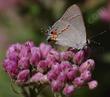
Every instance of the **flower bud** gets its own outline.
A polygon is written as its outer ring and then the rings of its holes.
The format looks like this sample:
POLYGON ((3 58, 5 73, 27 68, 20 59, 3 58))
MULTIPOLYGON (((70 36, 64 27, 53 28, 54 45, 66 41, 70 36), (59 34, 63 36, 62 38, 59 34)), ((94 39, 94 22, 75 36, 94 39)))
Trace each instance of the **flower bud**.
POLYGON ((39 72, 35 74, 31 77, 30 81, 31 83, 35 83, 39 84, 40 82, 40 80, 43 76, 43 74, 39 72))
POLYGON ((30 48, 24 45, 23 45, 21 49, 19 54, 19 58, 24 57, 28 57, 29 58, 30 57, 30 53, 28 52, 30 52, 30 48))
POLYGON ((71 68, 69 70, 68 68, 67 74, 66 74, 68 79, 71 80, 72 80, 76 77, 78 72, 77 69, 71 68))
POLYGON ((41 43, 40 46, 40 50, 43 58, 47 58, 45 57, 47 56, 49 52, 52 48, 51 46, 43 43, 41 43))
POLYGON ((15 51, 19 53, 20 49, 21 51, 22 45, 18 43, 16 44, 14 44, 10 46, 7 52, 8 53, 14 52, 15 51))
POLYGON ((60 74, 58 76, 57 80, 62 81, 60 82, 65 82, 67 80, 66 75, 66 73, 64 72, 60 72, 60 74))
POLYGON ((81 50, 77 52, 74 56, 73 60, 75 64, 80 64, 84 61, 85 57, 85 53, 84 50, 81 50))
MULTIPOLYGON (((86 58, 90 56, 91 54, 91 48, 89 46, 85 46, 84 48, 85 56, 86 58)), ((88 42, 90 42, 89 39, 88 42)))
POLYGON ((43 73, 44 72, 48 69, 48 65, 49 65, 48 61, 44 60, 41 60, 38 65, 37 68, 38 71, 43 73))
POLYGON ((56 65, 56 62, 53 58, 53 61, 51 56, 51 58, 49 57, 48 57, 44 60, 47 61, 48 65, 48 68, 51 68, 55 63, 56 65))
POLYGON ((20 50, 21 46, 20 44, 13 44, 15 45, 11 45, 8 50, 6 56, 6 58, 8 58, 12 60, 17 61, 18 59, 18 54, 20 50))
POLYGON ((64 51, 66 52, 61 52, 60 54, 61 60, 68 60, 72 58, 74 53, 71 51, 64 51))
POLYGON ((51 49, 49 53, 49 54, 53 55, 55 60, 60 60, 60 56, 59 52, 53 49, 51 49))
POLYGON ((8 49, 7 53, 11 53, 10 52, 16 51, 16 45, 14 44, 12 45, 11 45, 8 49))
POLYGON ((35 46, 33 42, 31 41, 27 41, 24 45, 30 48, 34 47, 35 46))
POLYGON ((17 63, 14 61, 7 59, 5 59, 4 62, 4 67, 6 71, 6 73, 7 71, 9 75, 13 78, 14 77, 15 78, 18 72, 17 63))
POLYGON ((86 72, 85 70, 82 74, 81 72, 81 78, 85 81, 89 81, 90 80, 92 75, 91 76, 91 72, 86 70, 86 72))
POLYGON ((61 72, 61 68, 59 63, 56 63, 56 64, 52 66, 52 70, 55 74, 59 74, 61 72))
POLYGON ((22 57, 18 62, 18 66, 21 70, 24 69, 29 69, 30 66, 29 59, 25 57, 22 57))
POLYGON ((86 71, 84 70, 89 70, 90 71, 94 69, 95 65, 95 64, 94 60, 90 59, 88 59, 88 60, 81 64, 80 68, 79 66, 79 71, 82 72, 86 71))
POLYGON ((51 84, 52 90, 55 92, 60 92, 64 85, 65 84, 58 80, 53 80, 51 84))
POLYGON ((49 81, 47 77, 47 75, 42 75, 44 76, 40 78, 40 82, 41 84, 45 84, 49 83, 49 81))
POLYGON ((67 69, 72 68, 72 63, 71 65, 69 61, 62 61, 59 67, 60 67, 62 71, 63 71, 67 69))
POLYGON ((11 60, 17 61, 18 59, 18 53, 15 51, 7 53, 7 56, 5 56, 11 60))
POLYGON ((47 56, 46 60, 50 61, 51 64, 55 62, 56 62, 56 60, 54 56, 55 55, 53 55, 49 53, 47 56))
POLYGON ((72 47, 70 47, 70 49, 69 47, 67 51, 70 51, 74 53, 74 55, 77 51, 78 50, 72 47))
POLYGON ((39 48, 35 47, 32 47, 31 50, 30 63, 31 64, 37 65, 41 58, 41 54, 39 48))
POLYGON ((80 86, 84 85, 84 80, 80 77, 76 77, 73 82, 74 86, 77 87, 82 87, 80 86))
POLYGON ((52 69, 50 72, 48 72, 47 76, 50 81, 55 80, 56 80, 58 75, 55 73, 54 72, 52 69))
POLYGON ((67 96, 69 96, 73 94, 75 90, 73 85, 66 85, 63 90, 63 94, 67 96))
POLYGON ((98 83, 96 80, 94 80, 89 82, 88 83, 89 89, 92 90, 97 87, 98 83))
POLYGON ((27 69, 25 70, 24 70, 20 72, 19 73, 17 77, 16 83, 20 85, 24 84, 29 78, 30 77, 30 73, 29 75, 30 71, 27 69))
POLYGON ((16 43, 15 46, 16 51, 19 53, 23 45, 19 43, 16 43))

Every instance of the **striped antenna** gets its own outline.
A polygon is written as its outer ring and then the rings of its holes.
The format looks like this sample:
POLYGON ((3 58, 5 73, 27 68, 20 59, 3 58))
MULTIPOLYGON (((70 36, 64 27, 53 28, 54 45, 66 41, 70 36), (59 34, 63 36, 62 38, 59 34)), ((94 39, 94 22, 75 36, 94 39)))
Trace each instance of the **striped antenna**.
POLYGON ((89 38, 91 40, 92 40, 97 37, 102 35, 106 32, 107 32, 105 29, 104 31, 97 34, 89 38))

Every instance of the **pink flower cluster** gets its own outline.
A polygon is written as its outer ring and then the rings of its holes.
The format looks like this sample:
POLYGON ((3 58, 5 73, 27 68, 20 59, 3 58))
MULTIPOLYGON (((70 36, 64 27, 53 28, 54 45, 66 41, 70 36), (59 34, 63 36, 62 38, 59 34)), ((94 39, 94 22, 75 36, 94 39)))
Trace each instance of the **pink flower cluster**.
POLYGON ((97 85, 97 81, 93 80, 92 79, 92 72, 95 66, 95 64, 94 60, 90 59, 88 59, 88 50, 89 49, 85 48, 82 50, 69 49, 69 50, 61 52, 56 50, 49 45, 47 44, 41 43, 39 47, 36 47, 33 42, 27 42, 23 44, 15 44, 9 47, 8 51, 7 52, 5 60, 3 65, 6 71, 13 80, 19 85, 23 85, 29 83, 39 84, 41 85, 46 84, 50 85, 53 91, 56 92, 61 92, 65 95, 69 96, 73 94, 76 89, 84 86, 88 86, 90 89, 94 89, 97 85))
POLYGON ((0 0, 0 11, 2 11, 3 12, 8 10, 8 9, 13 7, 23 2, 25 0, 0 0))
POLYGON ((86 55, 84 50, 79 50, 81 51, 73 52, 70 51, 62 52, 65 53, 67 54, 64 54, 65 55, 60 57, 61 59, 60 61, 53 65, 52 65, 51 69, 48 73, 48 78, 50 82, 52 89, 54 92, 58 92, 62 91, 64 95, 65 95, 69 96, 73 94, 76 89, 84 86, 88 85, 89 89, 94 89, 97 85, 97 81, 93 80, 92 79, 92 70, 94 69, 95 65, 95 64, 94 60, 90 59, 87 59, 86 61, 85 55, 86 55), (66 57, 67 59, 64 58, 66 57), (68 53, 68 54, 66 53, 69 52, 68 53), (63 57, 63 59, 61 58, 63 57), (68 56, 68 59, 67 57, 68 56))
POLYGON ((110 22, 110 3, 107 8, 102 8, 100 12, 99 13, 100 18, 104 21, 106 22, 110 22))

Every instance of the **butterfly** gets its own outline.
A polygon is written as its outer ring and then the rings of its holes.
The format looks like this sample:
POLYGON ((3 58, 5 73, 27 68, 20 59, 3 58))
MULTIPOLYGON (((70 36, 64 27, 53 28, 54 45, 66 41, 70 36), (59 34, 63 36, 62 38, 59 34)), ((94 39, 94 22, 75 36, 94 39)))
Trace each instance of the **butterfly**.
POLYGON ((75 4, 71 6, 70 6, 64 14, 57 22, 53 24, 53 26, 49 29, 48 34, 47 40, 50 41, 54 41, 56 45, 57 44, 62 46, 73 47, 71 48, 81 49, 87 44, 86 33, 86 31, 82 15, 80 8, 76 5, 75 4))

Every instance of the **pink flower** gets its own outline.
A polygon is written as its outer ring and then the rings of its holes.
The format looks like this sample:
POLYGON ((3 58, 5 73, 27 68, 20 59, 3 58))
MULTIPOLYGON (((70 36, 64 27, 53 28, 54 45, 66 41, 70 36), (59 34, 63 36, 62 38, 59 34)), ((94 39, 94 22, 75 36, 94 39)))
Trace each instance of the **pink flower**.
POLYGON ((74 61, 74 63, 79 64, 80 64, 84 61, 85 57, 85 53, 84 50, 81 50, 79 51, 75 54, 73 59, 74 61))
POLYGON ((71 51, 63 51, 65 52, 61 52, 60 55, 61 60, 67 60, 73 58, 73 57, 75 53, 74 53, 71 51))
POLYGON ((40 49, 37 47, 32 47, 31 49, 30 62, 32 64, 37 65, 41 58, 41 56, 40 49))
POLYGON ((5 12, 9 10, 10 9, 17 7, 20 5, 22 5, 26 3, 26 1, 24 0, 0 0, 0 10, 1 12, 5 12))
POLYGON ((107 7, 109 8, 105 8, 101 9, 101 11, 99 13, 101 19, 106 22, 110 22, 110 5, 107 7))
POLYGON ((86 70, 90 70, 90 71, 94 69, 95 65, 95 64, 94 60, 90 59, 88 59, 88 60, 81 64, 79 68, 80 73, 81 72, 84 72, 86 70))
POLYGON ((30 72, 27 68, 26 70, 24 70, 20 72, 19 73, 17 77, 16 83, 20 85, 24 84, 29 78, 30 76, 30 72))
POLYGON ((37 69, 38 71, 43 73, 44 72, 48 69, 48 66, 49 64, 47 60, 41 60, 37 66, 37 69))
POLYGON ((90 89, 94 89, 97 85, 97 81, 94 81, 92 78, 92 70, 94 69, 95 65, 95 63, 93 59, 88 59, 88 52, 87 47, 81 50, 69 49, 66 51, 61 52, 56 50, 49 45, 44 43, 41 43, 39 47, 36 47, 33 42, 29 42, 29 41, 23 44, 15 44, 10 47, 9 48, 6 55, 6 59, 4 61, 4 65, 3 63, 4 68, 9 75, 18 85, 22 85, 22 86, 28 83, 29 85, 32 84, 44 85, 46 84, 50 85, 52 90, 55 92, 61 92, 66 96, 71 96, 71 95, 77 88, 82 87, 88 85, 90 89))
POLYGON ((29 60, 27 57, 21 57, 21 58, 18 62, 18 66, 21 70, 24 69, 29 69, 30 65, 29 60))
POLYGON ((43 43, 41 43, 39 48, 40 48, 41 53, 43 58, 47 58, 45 57, 47 56, 49 52, 52 48, 50 45, 47 45, 43 43))
POLYGON ((47 75, 43 75, 45 76, 41 77, 40 82, 42 84, 48 84, 49 82, 49 81, 47 77, 47 75))
POLYGON ((72 85, 67 85, 65 86, 63 91, 64 95, 69 96, 73 94, 75 90, 74 86, 72 85))
POLYGON ((24 57, 28 57, 29 58, 30 57, 30 53, 28 52, 30 52, 30 48, 24 45, 23 45, 21 49, 19 54, 19 58, 24 57))
POLYGON ((47 56, 48 59, 49 54, 51 57, 52 55, 54 60, 52 61, 57 60, 57 61, 60 60, 60 53, 57 51, 53 49, 52 48, 47 56))
POLYGON ((86 72, 85 70, 82 74, 81 72, 81 78, 85 81, 89 81, 90 80, 92 76, 91 72, 86 70, 86 72))
POLYGON ((97 87, 98 83, 96 80, 94 80, 89 82, 88 83, 89 89, 92 90, 97 87))
POLYGON ((59 75, 53 72, 55 71, 50 70, 52 71, 49 71, 47 76, 49 80, 49 81, 56 80, 58 76, 59 75))
POLYGON ((5 59, 4 62, 4 67, 6 71, 6 73, 7 71, 9 75, 13 78, 15 78, 16 74, 18 74, 17 62, 16 64, 16 62, 9 59, 5 59))
POLYGON ((40 83, 40 79, 44 76, 43 74, 38 72, 38 73, 35 74, 31 77, 30 82, 33 83, 40 83))
POLYGON ((57 80, 62 81, 60 82, 65 82, 67 80, 66 73, 64 72, 60 72, 60 73, 57 78, 57 80))
POLYGON ((66 70, 65 71, 70 68, 72 68, 72 64, 70 62, 66 61, 62 61, 59 67, 60 67, 62 71, 66 70))
POLYGON ((19 57, 19 53, 22 46, 21 44, 17 43, 18 44, 11 45, 8 50, 6 54, 6 57, 12 60, 13 60, 17 61, 19 57))
POLYGON ((77 75, 78 73, 78 69, 76 68, 70 68, 69 70, 68 68, 67 74, 66 72, 67 77, 69 80, 73 80, 77 75))
POLYGON ((52 64, 51 71, 52 71, 56 74, 58 75, 61 71, 60 65, 61 64, 57 63, 53 65, 52 64))
POLYGON ((30 48, 34 47, 36 45, 31 41, 27 41, 24 45, 30 48))
POLYGON ((84 80, 80 77, 76 77, 73 82, 73 83, 76 87, 80 87, 84 85, 84 80))
POLYGON ((51 87, 54 92, 60 92, 64 85, 64 83, 58 80, 53 80, 51 84, 51 87))

